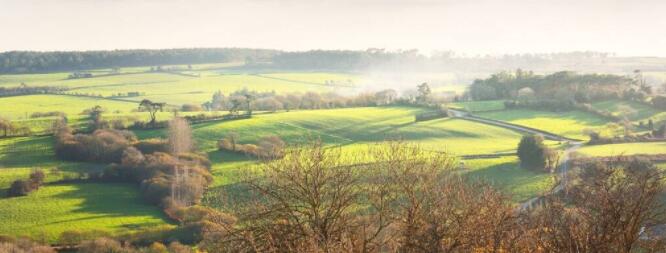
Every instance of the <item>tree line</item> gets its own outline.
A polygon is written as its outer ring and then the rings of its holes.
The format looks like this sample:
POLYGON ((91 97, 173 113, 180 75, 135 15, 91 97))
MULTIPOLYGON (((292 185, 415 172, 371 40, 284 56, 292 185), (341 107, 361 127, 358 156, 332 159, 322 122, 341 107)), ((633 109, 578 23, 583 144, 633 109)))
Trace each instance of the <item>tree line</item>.
POLYGON ((261 61, 270 58, 279 52, 274 50, 238 48, 191 48, 189 49, 146 49, 99 51, 67 51, 47 52, 25 51, 13 51, 0 53, 0 73, 21 73, 44 72, 80 70, 89 69, 140 66, 150 66, 176 64, 214 63, 240 61, 261 61))
POLYGON ((254 110, 267 111, 310 109, 326 109, 352 107, 360 107, 394 105, 411 105, 433 107, 437 107, 437 101, 434 101, 430 87, 426 82, 417 86, 417 91, 413 94, 407 94, 399 95, 397 91, 392 89, 387 89, 374 92, 364 92, 356 95, 344 96, 333 92, 323 93, 313 92, 278 94, 274 91, 266 92, 256 91, 245 88, 232 92, 226 95, 220 91, 214 93, 211 100, 204 103, 200 106, 188 104, 182 106, 183 111, 197 111, 201 110, 212 111, 223 111, 227 110, 232 114, 237 114, 241 111, 250 112, 254 110))
MULTIPOLYGON (((332 70, 347 71, 372 67, 411 66, 417 66, 423 70, 431 71, 445 69, 449 71, 468 71, 472 69, 492 72, 509 68, 530 68, 548 71, 569 66, 573 61, 579 65, 602 67, 614 69, 613 64, 599 64, 599 58, 609 62, 624 62, 627 58, 612 58, 608 53, 596 52, 578 52, 543 54, 520 54, 493 56, 465 56, 449 51, 436 53, 428 57, 415 50, 397 50, 393 51, 377 48, 372 48, 365 50, 315 50, 294 52, 265 49, 233 48, 182 48, 180 49, 144 49, 101 51, 59 51, 55 52, 15 51, 0 53, 0 73, 26 73, 60 71, 77 71, 89 69, 186 64, 216 63, 237 61, 246 63, 249 68, 271 67, 282 69, 332 70)), ((649 67, 653 68, 662 66, 655 64, 636 63, 635 68, 649 67)))
POLYGON ((580 74, 570 71, 562 71, 547 75, 538 75, 530 71, 524 71, 519 69, 514 72, 505 71, 492 75, 488 78, 475 80, 470 87, 469 92, 470 98, 476 100, 485 100, 508 99, 517 100, 521 99, 538 98, 542 100, 574 101, 584 103, 611 98, 621 98, 633 92, 651 93, 649 86, 636 84, 632 78, 617 75, 605 74, 580 74))

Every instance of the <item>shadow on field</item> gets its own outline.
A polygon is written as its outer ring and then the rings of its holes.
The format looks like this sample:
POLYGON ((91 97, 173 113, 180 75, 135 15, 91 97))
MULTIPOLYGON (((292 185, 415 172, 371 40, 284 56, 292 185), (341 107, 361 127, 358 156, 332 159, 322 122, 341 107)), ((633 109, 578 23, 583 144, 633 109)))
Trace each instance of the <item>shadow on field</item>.
MULTIPOLYGON (((69 190, 52 196, 56 199, 71 200, 81 201, 71 212, 76 213, 89 214, 84 217, 55 221, 48 224, 54 224, 96 219, 103 218, 144 217, 155 217, 160 219, 164 222, 169 223, 163 214, 159 207, 144 202, 139 193, 138 186, 132 184, 110 183, 79 183, 75 184, 63 184, 66 186, 71 186, 73 190, 69 190)), ((120 224, 119 227, 158 225, 162 223, 150 222, 141 223, 133 222, 125 224, 120 224)))
POLYGON ((247 202, 253 198, 247 185, 242 182, 246 172, 253 166, 257 164, 257 160, 248 156, 241 154, 223 151, 214 151, 208 153, 210 161, 215 165, 211 170, 214 179, 213 186, 208 189, 203 201, 205 205, 223 209, 236 205, 241 205, 247 202))
POLYGON ((44 137, 29 137, 24 138, 22 137, 3 140, 2 143, 0 157, 0 166, 14 166, 29 167, 36 166, 45 162, 51 162, 55 161, 53 150, 53 138, 49 136, 44 137))
POLYGON ((494 186, 506 193, 511 194, 514 200, 523 200, 539 194, 546 190, 547 185, 538 185, 545 189, 538 189, 530 190, 533 184, 541 182, 544 176, 551 175, 548 173, 543 173, 535 172, 523 169, 515 162, 507 162, 469 171, 464 175, 468 178, 475 180, 480 180, 491 183, 494 186), (529 192, 521 192, 527 188, 529 192))

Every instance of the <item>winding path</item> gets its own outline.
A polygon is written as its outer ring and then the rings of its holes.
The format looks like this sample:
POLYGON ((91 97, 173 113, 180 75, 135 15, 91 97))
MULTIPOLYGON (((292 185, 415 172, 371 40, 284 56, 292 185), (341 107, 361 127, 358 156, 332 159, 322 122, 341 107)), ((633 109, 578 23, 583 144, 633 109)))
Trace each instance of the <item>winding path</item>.
MULTIPOLYGON (((561 178, 559 184, 554 187, 551 194, 558 193, 566 189, 570 164, 570 154, 575 151, 583 145, 583 140, 574 139, 552 133, 537 129, 522 126, 501 121, 479 117, 463 111, 449 109, 449 111, 453 117, 462 119, 505 128, 519 132, 531 134, 541 134, 545 139, 557 141, 562 141, 566 142, 568 146, 564 152, 560 166, 557 168, 561 178)), ((518 210, 523 211, 531 209, 543 199, 543 196, 537 196, 524 202, 519 205, 518 210)))

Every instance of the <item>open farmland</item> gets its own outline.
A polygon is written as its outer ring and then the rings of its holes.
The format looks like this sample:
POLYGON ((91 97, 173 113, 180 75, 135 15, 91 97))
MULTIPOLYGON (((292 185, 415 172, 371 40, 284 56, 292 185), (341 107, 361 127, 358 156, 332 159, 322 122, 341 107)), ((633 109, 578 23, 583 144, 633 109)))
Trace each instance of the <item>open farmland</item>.
POLYGON ((199 104, 209 100, 214 92, 221 91, 226 94, 244 88, 259 91, 275 91, 281 93, 314 91, 319 92, 334 91, 339 90, 343 91, 351 89, 354 82, 358 81, 358 77, 346 74, 326 73, 294 73, 258 75, 250 74, 217 74, 204 71, 205 75, 197 76, 191 76, 172 73, 148 73, 122 74, 80 79, 64 79, 27 84, 36 86, 40 85, 59 86, 66 87, 70 89, 67 93, 94 95, 100 95, 106 97, 110 97, 129 92, 138 92, 141 96, 124 98, 139 101, 144 98, 178 105, 188 103, 199 104), (327 84, 328 81, 334 82, 327 84))
POLYGON ((586 146, 581 148, 577 150, 580 154, 588 156, 604 156, 633 155, 642 154, 647 155, 662 154, 666 154, 666 142, 649 142, 645 143, 628 143, 614 144, 596 145, 586 146))
POLYGON ((24 119, 29 118, 32 113, 39 112, 61 111, 65 113, 69 116, 75 118, 85 110, 98 105, 104 108, 111 113, 116 111, 127 112, 137 109, 138 103, 131 102, 117 101, 99 98, 82 97, 58 95, 31 95, 27 96, 20 96, 0 98, 0 116, 12 119, 24 119))
POLYGON ((621 118, 625 118, 631 121, 645 121, 650 118, 655 117, 660 117, 657 115, 664 113, 650 106, 636 102, 631 101, 613 100, 608 100, 604 101, 598 102, 591 104, 594 109, 611 112, 612 114, 621 118))
MULTIPOLYGON (((256 160, 242 155, 216 150, 217 140, 232 132, 240 134, 240 143, 256 143, 262 136, 277 135, 289 143, 302 143, 315 138, 320 138, 327 145, 341 147, 343 152, 351 155, 360 153, 373 143, 389 139, 401 139, 406 142, 416 144, 428 150, 449 153, 455 155, 495 154, 514 153, 522 134, 501 128, 459 119, 443 119, 414 123, 414 114, 422 109, 403 107, 389 107, 387 108, 361 108, 288 112, 257 115, 251 119, 217 123, 206 123, 193 126, 195 140, 201 150, 207 151, 213 163, 212 173, 215 179, 213 187, 208 196, 213 206, 219 193, 216 189, 226 189, 227 191, 238 192, 233 186, 241 179, 243 171, 257 164, 256 160)), ((553 185, 550 175, 528 171, 519 168, 515 155, 502 158, 470 160, 467 165, 470 169, 469 175, 491 181, 496 185, 514 196, 516 201, 536 196, 553 185)), ((139 131, 139 136, 143 138, 164 136, 164 131, 139 131)), ((550 146, 556 142, 548 142, 550 146)))
MULTIPOLYGON (((269 135, 275 135, 280 136, 289 143, 296 143, 305 141, 308 136, 321 138, 326 144, 347 146, 348 145, 368 143, 399 138, 415 143, 432 150, 445 151, 458 155, 485 154, 514 152, 521 135, 515 132, 501 128, 458 119, 442 119, 420 122, 414 122, 414 114, 422 110, 418 108, 400 107, 369 107, 359 108, 284 112, 278 113, 257 115, 251 119, 217 123, 206 123, 193 126, 195 139, 202 150, 215 150, 216 141, 231 132, 239 133, 241 142, 255 142, 262 137, 269 135)), ((153 131, 138 132, 139 136, 160 136, 164 133, 153 131)))
POLYGON ((137 188, 133 185, 117 184, 109 184, 79 183, 77 184, 57 184, 44 186, 33 194, 23 197, 0 199, 0 234, 10 234, 18 236, 30 236, 34 238, 42 238, 49 242, 56 242, 61 233, 67 231, 85 231, 96 230, 114 233, 128 233, 144 228, 149 228, 161 225, 168 224, 158 207, 144 203, 139 196, 137 188))
POLYGON ((0 139, 0 192, 0 196, 4 196, 6 190, 13 180, 27 177, 33 170, 40 169, 46 172, 45 182, 49 182, 57 181, 64 178, 77 176, 79 172, 83 172, 100 169, 104 166, 103 165, 77 162, 72 162, 60 161, 55 158, 53 151, 53 137, 19 137, 15 138, 0 139))
POLYGON ((588 138, 584 132, 587 129, 597 129, 602 128, 609 122, 602 118, 592 114, 580 111, 571 111, 558 113, 554 112, 541 111, 522 109, 517 109, 513 110, 508 110, 492 112, 487 112, 476 114, 479 116, 507 122, 538 129, 572 138, 584 140, 588 138))

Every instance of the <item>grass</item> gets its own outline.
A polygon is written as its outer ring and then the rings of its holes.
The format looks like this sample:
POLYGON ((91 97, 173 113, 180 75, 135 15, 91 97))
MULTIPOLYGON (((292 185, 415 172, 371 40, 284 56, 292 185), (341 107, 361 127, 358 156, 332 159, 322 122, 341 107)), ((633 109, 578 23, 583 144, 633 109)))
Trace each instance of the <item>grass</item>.
POLYGON ((505 108, 504 100, 493 100, 489 101, 476 101, 462 102, 452 103, 448 106, 453 109, 457 109, 464 110, 470 112, 480 112, 495 111, 504 110, 505 108))
MULTIPOLYGON (((354 108, 323 110, 297 111, 258 115, 250 119, 233 121, 198 124, 193 126, 195 138, 200 148, 207 151, 215 150, 216 142, 230 132, 237 132, 241 137, 241 142, 252 143, 267 135, 278 135, 291 144, 307 141, 307 137, 321 138, 326 144, 348 146, 352 148, 357 145, 398 138, 417 143, 427 149, 449 152, 458 155, 480 154, 513 152, 521 137, 519 133, 501 128, 458 119, 443 119, 414 123, 414 115, 423 109, 404 107, 367 107, 365 108, 354 108)), ((157 136, 164 136, 164 131, 144 131, 136 132, 139 136, 144 138, 157 136)))
POLYGON ((0 197, 5 195, 6 190, 13 181, 19 179, 25 179, 33 170, 40 169, 46 172, 46 182, 52 182, 60 180, 66 177, 74 176, 80 172, 101 169, 104 165, 97 164, 59 161, 55 157, 53 151, 53 142, 52 137, 21 137, 17 138, 0 139, 0 197))
MULTIPOLYGON (((310 138, 321 138, 326 144, 340 146, 344 153, 354 155, 369 145, 389 138, 396 137, 408 142, 417 144, 428 150, 443 151, 456 155, 464 155, 514 152, 521 137, 519 133, 501 128, 458 119, 442 119, 415 123, 413 115, 421 110, 417 108, 399 107, 376 107, 374 108, 361 108, 303 111, 258 115, 251 119, 193 125, 194 135, 200 149, 206 151, 213 162, 212 173, 215 179, 211 188, 206 197, 207 205, 218 205, 221 195, 225 198, 236 198, 242 195, 244 191, 238 184, 244 171, 256 165, 257 161, 243 155, 215 150, 216 141, 231 132, 238 132, 241 138, 240 143, 254 143, 261 137, 275 134, 292 144, 306 141, 310 138)), ((531 172, 518 168, 516 158, 510 156, 496 159, 479 159, 470 161, 470 175, 490 180, 514 196, 514 200, 519 201, 535 196, 551 186, 550 177, 546 174, 531 172)), ((164 136, 164 131, 143 131, 136 133, 142 138, 164 136)))
POLYGON ((610 112, 614 115, 620 117, 625 117, 631 121, 639 121, 646 120, 662 112, 650 106, 636 102, 631 101, 619 100, 608 100, 606 101, 597 102, 591 104, 594 109, 601 110, 610 112))
POLYGON ((72 230, 84 231, 93 229, 113 233, 134 231, 143 228, 166 224, 165 218, 158 207, 144 203, 139 197, 138 188, 134 185, 104 183, 106 184, 82 183, 84 184, 58 184, 45 186, 27 196, 0 199, 0 234, 6 234, 16 236, 27 236, 43 239, 49 242, 56 242, 60 234, 65 231, 72 230))
POLYGON ((120 101, 116 101, 98 98, 81 97, 57 95, 30 95, 28 96, 20 96, 0 98, 0 117, 4 117, 12 119, 25 119, 35 112, 61 111, 65 113, 70 117, 77 117, 83 110, 91 108, 98 104, 110 112, 116 111, 129 112, 138 107, 138 103, 120 101))
POLYGON ((588 156, 604 156, 627 155, 645 154, 649 155, 656 154, 666 154, 666 142, 648 142, 646 143, 630 143, 614 144, 598 145, 584 146, 578 150, 579 153, 588 156))
MULTIPOLYGON (((70 93, 76 93, 100 95, 107 97, 114 96, 118 93, 137 92, 143 95, 138 97, 124 98, 139 101, 144 98, 178 105, 188 103, 199 104, 211 99, 213 93, 219 90, 227 94, 245 87, 252 90, 263 91, 275 91, 280 93, 313 91, 320 92, 332 91, 338 88, 336 85, 322 86, 327 80, 341 81, 354 80, 354 76, 345 74, 327 73, 297 73, 265 74, 261 76, 250 74, 212 74, 208 71, 203 71, 201 77, 193 77, 167 73, 142 73, 118 75, 79 79, 54 81, 50 85, 70 87, 70 93)), ((198 75, 199 71, 193 70, 192 74, 198 75)))
POLYGON ((565 136, 570 138, 583 139, 588 139, 584 132, 587 129, 595 129, 602 128, 609 122, 602 118, 592 114, 580 111, 556 112, 540 111, 524 109, 515 109, 509 110, 491 112, 478 113, 479 116, 534 128, 565 136))
POLYGON ((481 179, 488 181, 496 187, 511 195, 513 201, 517 203, 522 202, 546 192, 554 186, 555 182, 552 174, 547 173, 530 171, 520 168, 518 164, 518 160, 516 156, 508 156, 498 158, 466 160, 464 162, 469 171, 465 173, 468 177, 481 179))
POLYGON ((21 85, 23 83, 30 86, 44 86, 56 81, 66 79, 69 73, 49 73, 47 74, 20 74, 4 75, 0 75, 0 87, 12 87, 21 85))

